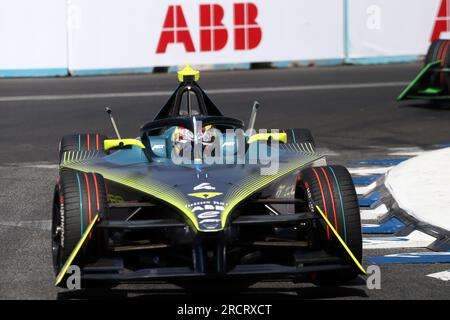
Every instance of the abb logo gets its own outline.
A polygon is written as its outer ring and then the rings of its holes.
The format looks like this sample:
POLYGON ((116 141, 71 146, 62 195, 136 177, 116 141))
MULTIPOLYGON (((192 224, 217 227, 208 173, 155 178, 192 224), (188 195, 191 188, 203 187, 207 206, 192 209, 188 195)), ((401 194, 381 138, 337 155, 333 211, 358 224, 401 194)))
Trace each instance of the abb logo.
MULTIPOLYGON (((218 51, 223 49, 226 45, 228 41, 228 31, 226 27, 223 23, 224 14, 224 10, 222 6, 218 4, 201 4, 199 8, 200 44, 200 51, 205 52, 218 51)), ((258 13, 258 9, 256 5, 252 3, 237 3, 233 5, 234 22, 232 32, 234 32, 234 50, 250 50, 256 48, 262 40, 262 31, 256 20, 258 13)), ((196 51, 181 5, 171 5, 168 9, 164 22, 162 31, 157 46, 156 53, 160 54, 165 53, 170 44, 183 44, 186 52, 194 52, 196 51)))
POLYGON ((431 38, 431 41, 438 40, 440 39, 441 33, 450 31, 450 5, 449 0, 442 0, 436 21, 434 27, 431 38))

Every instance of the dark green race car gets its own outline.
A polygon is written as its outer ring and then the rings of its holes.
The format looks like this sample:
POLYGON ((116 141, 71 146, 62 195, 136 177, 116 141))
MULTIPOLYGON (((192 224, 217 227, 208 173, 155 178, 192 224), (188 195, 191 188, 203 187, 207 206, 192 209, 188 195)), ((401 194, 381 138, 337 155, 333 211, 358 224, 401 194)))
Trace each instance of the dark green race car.
POLYGON ((281 129, 275 132, 253 132, 257 107, 255 103, 248 130, 244 130, 244 123, 240 120, 224 116, 198 85, 198 72, 188 68, 179 73, 180 84, 153 120, 142 125, 137 139, 122 139, 114 122, 117 138, 109 139, 100 133, 65 135, 60 144, 60 165, 59 178, 54 191, 52 237, 53 261, 60 286, 70 263, 79 266, 83 285, 105 283, 166 281, 188 286, 196 285, 205 280, 232 279, 226 282, 245 285, 267 279, 310 281, 319 284, 339 284, 355 278, 360 272, 357 265, 362 260, 362 244, 360 214, 355 189, 349 172, 342 166, 327 166, 324 157, 316 152, 313 138, 307 129, 281 129), (316 206, 320 207, 327 219, 317 212, 316 206), (353 260, 344 247, 354 253, 353 260))
POLYGON ((425 59, 425 66, 418 75, 402 92, 396 100, 419 99, 437 101, 450 99, 450 40, 438 40, 432 42, 425 59))

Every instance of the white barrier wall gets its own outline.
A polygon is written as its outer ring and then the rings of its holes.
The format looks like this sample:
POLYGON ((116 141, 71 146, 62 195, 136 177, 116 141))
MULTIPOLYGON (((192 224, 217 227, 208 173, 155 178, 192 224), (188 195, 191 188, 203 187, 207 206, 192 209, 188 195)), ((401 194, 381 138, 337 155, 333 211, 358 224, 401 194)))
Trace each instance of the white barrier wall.
POLYGON ((246 1, 242 0, 231 1, 219 0, 192 0, 188 2, 172 0, 149 1, 145 0, 72 0, 70 5, 69 56, 69 68, 76 71, 92 69, 111 69, 122 68, 129 69, 153 66, 176 65, 188 62, 195 64, 211 64, 291 60, 344 58, 343 8, 341 0, 312 1, 308 0, 279 0, 275 1, 259 0, 246 1))
POLYGON ((443 0, 348 0, 348 13, 347 17, 348 35, 348 58, 377 58, 397 56, 419 55, 425 54, 428 48, 437 16, 438 8, 443 0))
POLYGON ((0 0, 0 76, 29 75, 42 75, 67 74, 67 55, 66 2, 61 0, 0 0))
POLYGON ((362 60, 373 62, 400 60, 425 54, 431 39, 445 33, 450 37, 450 0, 203 0, 180 1, 173 0, 0 0, 0 76, 66 74, 68 69, 74 74, 92 74, 116 72, 151 72, 153 66, 173 66, 187 63, 198 64, 233 64, 255 62, 327 60, 358 62, 362 60))

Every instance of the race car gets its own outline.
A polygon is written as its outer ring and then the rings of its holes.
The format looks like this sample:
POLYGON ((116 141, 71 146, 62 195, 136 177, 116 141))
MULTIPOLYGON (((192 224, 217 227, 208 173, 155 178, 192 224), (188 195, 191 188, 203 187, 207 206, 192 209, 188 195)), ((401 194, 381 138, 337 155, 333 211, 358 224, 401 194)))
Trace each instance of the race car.
POLYGON ((80 268, 82 287, 113 285, 126 282, 169 282, 192 289, 204 282, 216 281, 245 286, 264 280, 308 281, 321 285, 340 285, 361 275, 362 242, 359 206, 351 176, 344 166, 327 165, 325 157, 317 153, 312 135, 308 129, 283 129, 257 132, 254 127, 259 104, 255 101, 247 129, 242 120, 224 116, 198 84, 199 72, 188 67, 178 72, 179 85, 153 120, 142 124, 138 138, 122 139, 111 111, 107 109, 117 138, 110 139, 99 133, 69 134, 61 139, 59 151, 60 159, 59 176, 54 191, 52 217, 52 246, 54 270, 57 275, 56 285, 63 286, 69 266, 74 265, 80 268))
POLYGON ((418 75, 402 92, 397 99, 398 101, 410 99, 421 99, 435 101, 450 99, 450 40, 437 40, 432 42, 432 43, 425 58, 425 65, 418 75))

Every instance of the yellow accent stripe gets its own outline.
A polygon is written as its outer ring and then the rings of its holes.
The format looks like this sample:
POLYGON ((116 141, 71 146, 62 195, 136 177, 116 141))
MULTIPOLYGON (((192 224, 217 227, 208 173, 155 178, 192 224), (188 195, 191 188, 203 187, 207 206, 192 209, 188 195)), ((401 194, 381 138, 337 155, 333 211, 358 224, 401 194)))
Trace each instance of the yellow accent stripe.
POLYGON ((341 244, 355 263, 360 270, 366 275, 366 271, 351 251, 347 245, 340 236, 339 234, 330 222, 318 205, 315 206, 329 227, 333 232, 334 234, 338 239, 341 244))
POLYGON ((141 149, 145 149, 145 147, 141 141, 136 139, 108 139, 104 140, 104 150, 108 150, 115 147, 124 146, 129 146, 131 145, 140 147, 141 149))
POLYGON ((67 270, 70 266, 81 248, 88 237, 92 229, 99 219, 99 215, 97 214, 91 222, 85 231, 82 237, 79 241, 69 257, 61 269, 57 277, 55 284, 57 287, 64 277, 67 271, 67 270))
POLYGON ((270 138, 272 138, 274 140, 281 141, 279 142, 287 143, 287 134, 285 133, 258 133, 253 135, 248 139, 247 143, 250 144, 256 141, 266 140, 266 141, 270 138))

